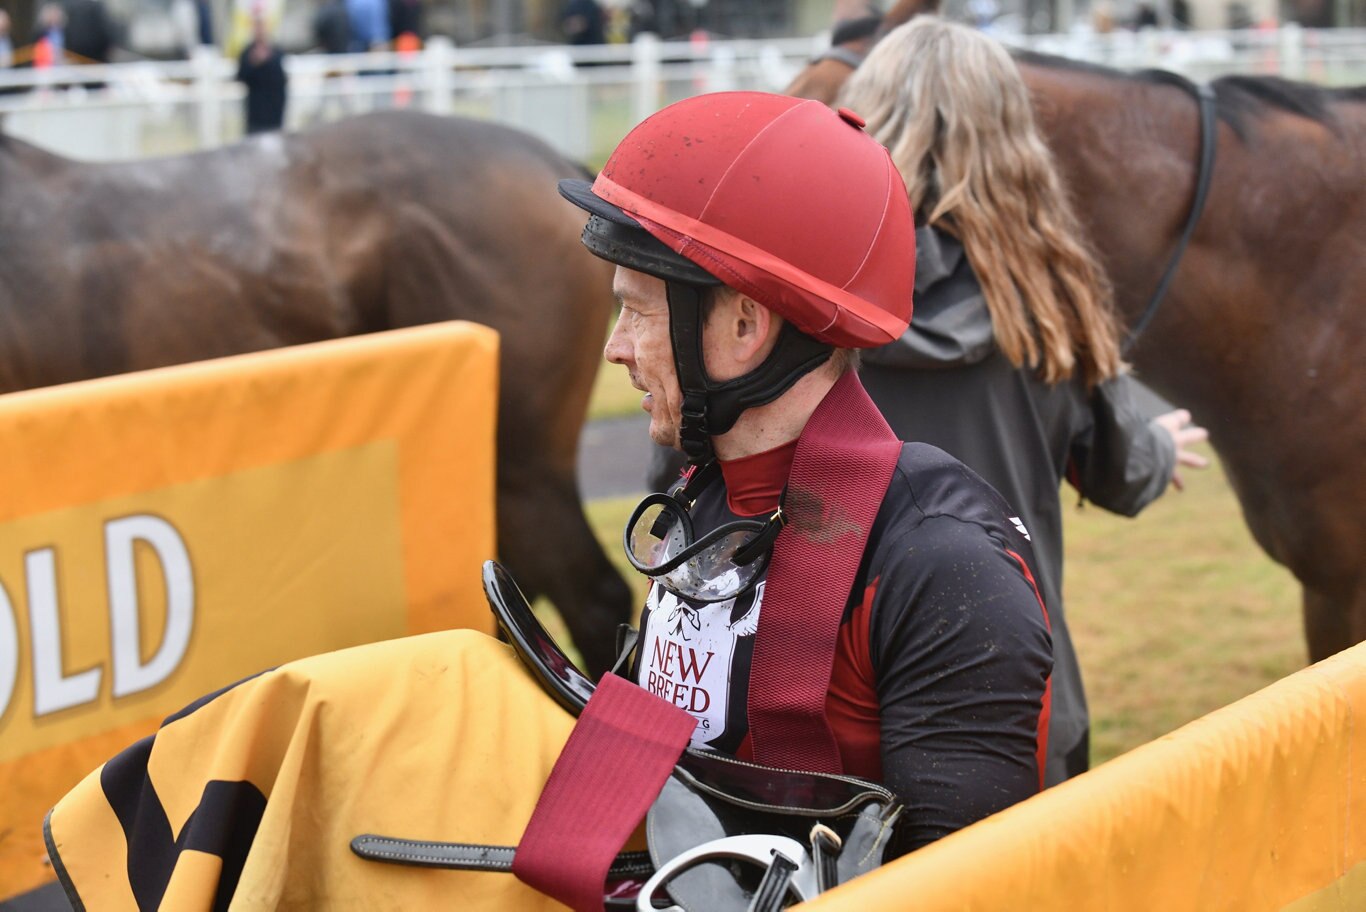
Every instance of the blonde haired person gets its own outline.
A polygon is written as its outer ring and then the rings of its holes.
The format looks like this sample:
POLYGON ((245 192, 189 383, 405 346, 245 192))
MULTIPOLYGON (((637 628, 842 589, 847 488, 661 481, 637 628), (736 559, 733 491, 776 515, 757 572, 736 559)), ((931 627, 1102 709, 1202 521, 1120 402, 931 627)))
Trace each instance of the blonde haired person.
POLYGON ((1202 466, 1206 461, 1184 448, 1206 437, 1181 410, 1149 421, 1135 408, 1132 381, 1124 371, 1110 289, 1071 209, 1047 148, 1036 130, 1026 87, 1006 49, 980 32, 923 16, 888 33, 846 84, 838 103, 865 117, 868 131, 887 147, 906 184, 916 223, 915 321, 898 342, 863 354, 862 381, 899 436, 939 446, 969 465, 1015 506, 1035 548, 1054 641, 1053 705, 1046 771, 1050 785, 1087 769, 1089 749, 1088 719, 1081 677, 1061 608, 1062 537, 1059 483, 1066 477, 1084 497, 1107 509, 1130 517, 1164 492, 1178 465, 1202 466))

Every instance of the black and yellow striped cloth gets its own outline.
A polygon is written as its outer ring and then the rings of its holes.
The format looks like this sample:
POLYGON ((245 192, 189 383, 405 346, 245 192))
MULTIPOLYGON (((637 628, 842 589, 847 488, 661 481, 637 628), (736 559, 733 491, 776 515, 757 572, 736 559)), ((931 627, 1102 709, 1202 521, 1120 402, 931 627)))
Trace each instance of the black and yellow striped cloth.
POLYGON ((159 731, 106 762, 52 808, 44 825, 50 856, 75 907, 94 910, 303 909, 559 909, 508 874, 438 871, 366 862, 350 853, 350 839, 361 833, 515 846, 574 720, 543 694, 507 647, 478 632, 452 631, 364 646, 290 663, 204 698, 165 720, 159 731))

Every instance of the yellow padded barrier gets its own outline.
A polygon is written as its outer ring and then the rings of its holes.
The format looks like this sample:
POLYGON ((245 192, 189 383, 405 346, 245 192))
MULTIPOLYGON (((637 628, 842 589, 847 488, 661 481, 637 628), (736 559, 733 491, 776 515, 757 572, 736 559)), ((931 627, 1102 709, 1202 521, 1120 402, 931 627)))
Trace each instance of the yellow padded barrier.
POLYGON ((801 906, 814 912, 886 910, 1106 910, 1110 912, 1213 910, 1312 912, 1366 910, 1366 643, 1309 668, 1081 776, 801 906))
POLYGON ((494 554, 494 452, 498 342, 493 330, 467 323, 447 323, 156 370, 0 397, 0 899, 52 880, 40 838, 43 813, 85 775, 127 744, 155 730, 161 718, 211 690, 289 660, 363 643, 454 627, 492 628, 480 585, 480 562, 494 554))

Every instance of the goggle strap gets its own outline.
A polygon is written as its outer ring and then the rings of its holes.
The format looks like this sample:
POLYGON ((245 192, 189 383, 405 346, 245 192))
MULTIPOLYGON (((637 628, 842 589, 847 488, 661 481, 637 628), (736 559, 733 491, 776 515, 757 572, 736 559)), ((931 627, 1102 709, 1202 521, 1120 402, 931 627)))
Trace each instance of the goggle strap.
POLYGON ((746 566, 768 552, 787 523, 787 518, 780 507, 773 515, 759 534, 742 548, 731 558, 731 562, 737 566, 746 566))
POLYGON ((690 461, 697 462, 711 459, 713 453, 707 411, 707 399, 710 385, 705 368, 703 350, 703 320, 701 312, 702 287, 678 281, 667 281, 666 296, 669 307, 671 345, 680 389, 683 395, 679 433, 680 444, 690 461))
MULTIPOLYGON (((676 503, 682 507, 685 513, 690 511, 697 498, 706 487, 721 474, 719 463, 714 459, 700 466, 696 466, 688 473, 683 484, 674 489, 669 495, 676 503)), ((663 539, 675 517, 666 508, 656 519, 651 528, 651 535, 658 539, 663 539)))
MULTIPOLYGON (((695 558, 696 554, 712 546, 730 533, 754 531, 756 537, 771 541, 776 538, 775 522, 771 518, 763 527, 755 520, 740 520, 712 530, 699 540, 693 538, 690 518, 685 512, 674 514, 685 526, 685 547, 671 558, 657 565, 649 566, 638 561, 631 547, 631 532, 644 509, 651 503, 673 504, 663 494, 650 494, 636 509, 623 534, 624 549, 627 559, 637 571, 652 578, 666 575, 695 558)), ((746 550, 752 547, 747 543, 746 550)))
POLYGON ((698 467, 690 473, 684 484, 676 489, 672 495, 685 509, 690 510, 702 491, 717 478, 721 476, 721 469, 718 460, 712 459, 698 467))
POLYGON ((669 528, 674 518, 668 510, 662 510, 651 527, 650 534, 655 539, 663 540, 668 532, 669 528))
POLYGON ((654 538, 662 540, 669 529, 671 519, 675 519, 684 526, 683 533, 686 544, 684 553, 693 541, 691 520, 686 509, 682 509, 682 505, 670 495, 659 493, 653 493, 646 496, 635 509, 623 530, 623 546, 626 557, 635 569, 648 576, 654 576, 668 571, 684 562, 677 558, 664 564, 657 568, 648 568, 636 559, 632 545, 632 533, 643 514, 652 504, 660 504, 664 509, 652 524, 650 533, 654 538))

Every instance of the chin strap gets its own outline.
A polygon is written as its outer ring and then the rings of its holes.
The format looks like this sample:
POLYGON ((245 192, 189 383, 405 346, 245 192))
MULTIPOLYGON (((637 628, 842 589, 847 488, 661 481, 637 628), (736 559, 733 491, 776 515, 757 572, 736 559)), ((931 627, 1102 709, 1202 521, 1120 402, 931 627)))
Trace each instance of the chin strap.
POLYGON ((702 287, 670 280, 666 285, 669 308, 671 341, 676 371, 683 397, 680 443, 690 463, 703 463, 713 458, 711 437, 729 432, 745 409, 769 403, 787 391, 803 376, 827 361, 835 349, 806 335, 785 321, 773 350, 761 365, 744 375, 721 383, 713 383, 706 373, 703 350, 702 287))

